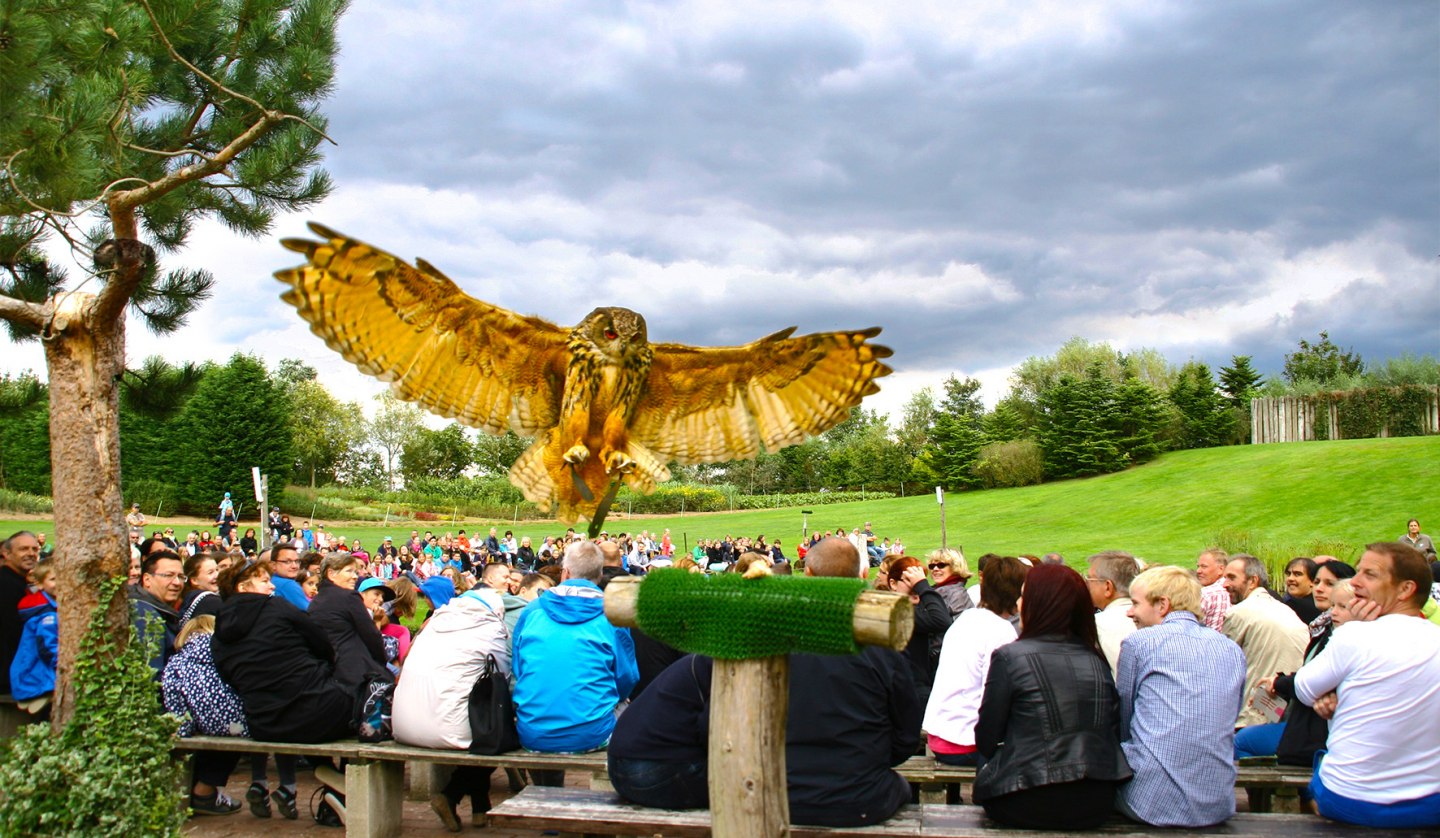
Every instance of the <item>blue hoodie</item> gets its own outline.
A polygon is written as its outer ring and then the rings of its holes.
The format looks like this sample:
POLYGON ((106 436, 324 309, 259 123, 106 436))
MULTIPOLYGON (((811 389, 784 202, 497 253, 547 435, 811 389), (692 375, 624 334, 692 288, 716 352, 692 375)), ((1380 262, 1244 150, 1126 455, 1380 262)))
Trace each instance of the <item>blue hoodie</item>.
POLYGON ((303 611, 308 611, 309 600, 305 593, 302 585, 293 579, 277 575, 273 575, 271 579, 274 589, 274 596, 280 597, 303 611))
POLYGON ((18 649, 10 667, 11 693, 16 700, 24 701, 40 697, 54 691, 58 653, 58 624, 56 602, 47 594, 42 592, 27 596, 20 604, 19 612, 23 627, 18 649))
POLYGON ((435 576, 424 580, 420 585, 421 591, 430 601, 432 613, 447 605, 455 595, 454 583, 448 578, 441 576, 435 576))
POLYGON ((634 646, 628 629, 613 627, 604 616, 602 592, 594 583, 573 578, 544 593, 523 610, 514 632, 513 674, 515 682, 513 697, 517 712, 517 726, 522 745, 529 750, 564 753, 594 750, 607 744, 615 723, 614 709, 640 681, 634 646))

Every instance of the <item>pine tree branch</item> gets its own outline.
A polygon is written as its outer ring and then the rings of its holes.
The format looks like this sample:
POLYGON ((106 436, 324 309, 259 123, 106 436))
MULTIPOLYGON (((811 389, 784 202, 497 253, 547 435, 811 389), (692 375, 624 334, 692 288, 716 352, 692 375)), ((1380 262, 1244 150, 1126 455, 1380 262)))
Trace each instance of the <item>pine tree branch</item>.
POLYGON ((267 109, 257 100, 231 89, 199 68, 179 54, 158 21, 148 0, 139 0, 140 4, 144 7, 155 31, 172 58, 215 88, 250 105, 263 114, 262 120, 272 116, 277 117, 277 121, 294 120, 310 128, 327 141, 337 145, 332 138, 300 116, 267 109))

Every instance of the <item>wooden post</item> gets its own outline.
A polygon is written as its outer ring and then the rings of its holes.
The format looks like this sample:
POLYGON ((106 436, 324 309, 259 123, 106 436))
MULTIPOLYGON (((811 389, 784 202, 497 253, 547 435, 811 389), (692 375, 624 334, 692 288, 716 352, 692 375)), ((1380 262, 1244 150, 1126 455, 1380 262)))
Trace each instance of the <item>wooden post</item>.
MULTIPOLYGON (((786 778, 785 735, 788 706, 788 656, 781 656, 746 660, 714 660, 711 708, 724 708, 710 714, 708 769, 713 834, 719 838, 749 838, 790 835, 786 778)), ((908 599, 893 593, 866 589, 857 596, 852 621, 853 636, 858 643, 901 650, 907 645, 913 629, 913 609, 908 599)), ((644 578, 621 576, 610 581, 604 596, 604 612, 612 624, 623 627, 635 626, 639 590, 644 578)))
POLYGON ((715 660, 712 681, 708 766, 713 834, 719 838, 750 838, 754 836, 789 836, 788 797, 786 791, 785 733, 788 704, 788 657, 778 656, 751 660, 715 660))

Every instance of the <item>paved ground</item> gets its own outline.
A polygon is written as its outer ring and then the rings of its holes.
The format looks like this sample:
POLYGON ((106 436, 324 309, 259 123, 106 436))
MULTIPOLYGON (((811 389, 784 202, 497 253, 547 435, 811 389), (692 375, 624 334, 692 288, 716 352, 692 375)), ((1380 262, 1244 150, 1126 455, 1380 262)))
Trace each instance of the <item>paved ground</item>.
MULTIPOLYGON (((317 838, 341 838, 344 830, 319 826, 311 817, 308 804, 318 785, 310 771, 304 769, 298 774, 300 819, 294 821, 286 820, 273 810, 271 819, 256 819, 245 807, 232 816, 193 816, 187 824, 186 835, 190 838, 233 838, 237 836, 313 836, 317 838)), ((442 825, 431 809, 427 800, 405 800, 402 834, 419 838, 452 835, 442 825)), ((470 826, 469 803, 468 799, 461 802, 460 811, 465 833, 483 835, 489 838, 537 838, 546 834, 538 831, 486 828, 482 831, 470 826)), ((248 784, 248 763, 242 762, 225 791, 233 797, 242 798, 248 784)), ((491 803, 497 804, 512 795, 503 771, 497 771, 492 776, 491 803)), ((573 773, 567 774, 567 787, 587 788, 589 775, 573 773)), ((272 769, 270 785, 274 787, 276 781, 272 769)))
MULTIPOLYGON (((344 830, 317 825, 310 815, 308 803, 318 785, 309 770, 303 770, 298 774, 300 793, 300 818, 294 821, 285 820, 272 810, 272 817, 267 820, 254 818, 246 808, 231 816, 200 816, 191 818, 186 827, 187 838, 235 838, 239 836, 312 836, 316 838, 341 838, 344 830)), ((426 838, 452 835, 441 824, 431 809, 428 800, 406 799, 401 834, 426 838)), ((465 834, 483 835, 487 838, 536 838, 557 834, 532 830, 476 828, 470 825, 469 800, 461 802, 460 812, 465 834)), ((503 772, 497 771, 492 776, 491 804, 497 804, 513 795, 503 772)), ((226 791, 234 796, 242 797, 247 786, 247 770, 243 762, 226 791)), ((566 787, 587 788, 588 775, 572 772, 567 775, 566 787)), ((1237 809, 1243 812, 1249 809, 1246 793, 1237 789, 1237 809)), ((968 803, 970 790, 967 785, 963 790, 968 803)), ((271 786, 276 784, 272 769, 271 786)))

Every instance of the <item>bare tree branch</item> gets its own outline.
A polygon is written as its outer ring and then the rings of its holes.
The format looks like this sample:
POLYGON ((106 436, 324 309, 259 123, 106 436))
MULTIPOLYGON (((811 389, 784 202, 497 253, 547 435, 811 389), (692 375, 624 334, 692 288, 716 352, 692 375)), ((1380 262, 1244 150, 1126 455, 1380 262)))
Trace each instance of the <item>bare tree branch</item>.
POLYGON ((44 307, 40 304, 29 302, 0 294, 0 318, 9 321, 39 330, 44 329, 46 322, 44 307))

